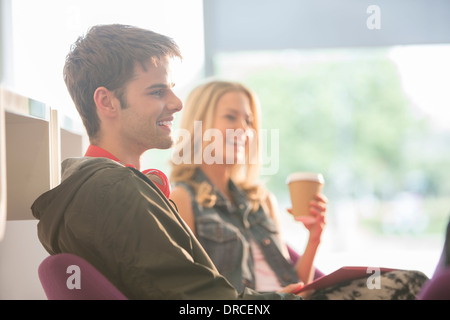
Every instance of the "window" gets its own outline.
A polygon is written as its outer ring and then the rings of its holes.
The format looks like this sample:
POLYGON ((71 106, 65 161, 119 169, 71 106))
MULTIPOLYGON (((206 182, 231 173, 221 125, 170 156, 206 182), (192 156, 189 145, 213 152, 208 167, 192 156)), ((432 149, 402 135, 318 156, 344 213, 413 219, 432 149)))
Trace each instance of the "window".
MULTIPOLYGON (((172 37, 180 47, 183 58, 183 62, 175 64, 174 75, 176 86, 174 90, 182 98, 188 86, 202 76, 204 61, 203 17, 202 0, 169 0, 165 1, 145 0, 132 0, 128 1, 108 0, 91 1, 85 0, 70 1, 48 0, 39 1, 22 0, 20 1, 6 1, 3 9, 10 11, 10 18, 5 11, 3 15, 8 17, 9 22, 3 24, 5 38, 4 40, 3 57, 8 60, 3 67, 2 85, 22 95, 44 103, 70 118, 79 120, 79 116, 64 83, 62 72, 66 56, 73 42, 93 25, 115 23, 128 24, 148 29, 172 37)), ((167 161, 170 157, 170 150, 153 150, 146 153, 143 160, 145 165, 162 169, 167 168, 167 161)))
POLYGON ((22 0, 20 1, 9 1, 8 7, 11 12, 11 25, 4 26, 6 33, 10 34, 5 41, 7 45, 2 49, 8 51, 6 55, 13 60, 5 64, 3 85, 23 95, 45 103, 75 118, 79 118, 65 86, 62 75, 62 71, 66 56, 72 43, 90 27, 97 24, 119 23, 134 25, 167 35, 175 39, 180 47, 185 61, 179 67, 176 90, 183 92, 183 88, 201 74, 203 66, 203 33, 202 0, 187 1, 179 0, 158 1, 152 0, 146 1, 132 0, 127 2, 112 0, 89 1, 85 0, 69 1, 47 0, 40 1, 22 0))

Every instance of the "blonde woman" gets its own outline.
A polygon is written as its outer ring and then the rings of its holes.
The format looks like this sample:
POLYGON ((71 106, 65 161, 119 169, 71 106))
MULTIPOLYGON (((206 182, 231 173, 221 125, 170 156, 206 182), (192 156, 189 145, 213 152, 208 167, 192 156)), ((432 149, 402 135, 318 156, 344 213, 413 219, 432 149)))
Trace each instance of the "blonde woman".
MULTIPOLYGON (((309 232, 309 238, 302 256, 294 265, 291 261, 279 227, 276 201, 273 195, 258 182, 259 154, 260 142, 258 138, 260 127, 258 101, 254 94, 242 84, 224 81, 208 81, 194 89, 188 97, 182 114, 180 136, 174 152, 171 181, 175 186, 170 198, 177 204, 179 213, 195 234, 219 271, 240 293, 246 286, 261 291, 295 292, 297 288, 312 281, 314 273, 314 260, 325 224, 327 198, 319 193, 310 205, 310 212, 315 218, 313 222, 302 221, 309 232)), ((368 278, 360 278, 339 283, 301 296, 310 299, 348 299, 352 300, 373 299, 415 299, 421 288, 428 279, 421 271, 396 270, 379 274, 380 286, 375 290, 367 285, 368 278)))
POLYGON ((313 263, 325 223, 326 197, 318 193, 310 208, 311 212, 316 218, 312 224, 305 224, 309 231, 309 239, 302 257, 294 266, 289 257, 287 247, 280 232, 276 201, 272 194, 258 182, 259 160, 259 134, 260 126, 258 101, 255 95, 247 88, 241 84, 227 81, 210 81, 195 88, 187 98, 181 120, 180 129, 181 134, 172 159, 173 167, 170 179, 174 186, 170 197, 178 207, 179 213, 195 234, 220 272, 241 292, 246 286, 260 291, 276 291, 290 284, 301 282, 307 284, 313 279, 314 271, 313 263))

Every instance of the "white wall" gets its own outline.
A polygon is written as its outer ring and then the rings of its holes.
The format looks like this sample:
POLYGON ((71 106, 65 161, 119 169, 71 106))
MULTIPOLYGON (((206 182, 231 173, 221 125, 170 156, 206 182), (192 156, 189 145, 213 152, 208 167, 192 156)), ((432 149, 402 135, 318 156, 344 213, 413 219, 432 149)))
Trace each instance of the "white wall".
POLYGON ((38 267, 41 261, 48 255, 40 243, 37 237, 37 220, 25 220, 21 221, 7 221, 6 226, 4 239, 0 243, 0 300, 30 300, 47 299, 38 278, 38 267))
POLYGON ((41 104, 0 87, 0 111, 2 115, 0 120, 5 128, 6 152, 6 171, 1 173, 6 175, 6 188, 2 185, 2 190, 6 189, 6 222, 4 229, 3 239, 0 238, 0 299, 46 299, 38 277, 38 266, 47 255, 37 236, 37 221, 33 217, 31 211, 31 205, 39 195, 56 186, 60 183, 60 161, 68 157, 81 156, 87 139, 82 133, 75 130, 76 126, 61 128, 60 124, 64 122, 58 116, 58 112, 41 103, 41 104), (36 114, 36 105, 40 105, 43 112, 40 119, 36 114), (54 116, 48 117, 48 112, 54 116))

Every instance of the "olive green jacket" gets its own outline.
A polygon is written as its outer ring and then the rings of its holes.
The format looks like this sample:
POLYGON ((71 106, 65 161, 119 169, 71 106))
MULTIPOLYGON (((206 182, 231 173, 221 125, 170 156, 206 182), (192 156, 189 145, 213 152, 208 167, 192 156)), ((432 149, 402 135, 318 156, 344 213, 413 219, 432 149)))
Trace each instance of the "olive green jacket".
POLYGON ((40 196, 32 206, 33 215, 40 220, 38 224, 38 236, 45 249, 51 254, 66 252, 78 255, 90 262, 130 299, 300 299, 296 296, 272 293, 258 293, 249 289, 239 295, 227 280, 221 276, 187 225, 182 221, 175 207, 147 177, 138 171, 108 159, 83 157, 70 159, 63 162, 63 179, 60 185, 40 196))

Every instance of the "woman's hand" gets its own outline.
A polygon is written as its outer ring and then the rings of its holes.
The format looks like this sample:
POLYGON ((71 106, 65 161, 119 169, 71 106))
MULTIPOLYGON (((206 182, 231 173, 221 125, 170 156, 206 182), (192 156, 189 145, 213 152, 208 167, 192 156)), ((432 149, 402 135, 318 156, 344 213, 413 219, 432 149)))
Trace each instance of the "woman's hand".
MULTIPOLYGON (((310 202, 310 212, 311 216, 301 216, 295 217, 295 221, 301 221, 310 234, 310 241, 320 241, 321 235, 326 223, 326 219, 325 214, 326 214, 327 206, 328 199, 322 194, 316 194, 315 199, 310 202)), ((288 212, 292 214, 292 209, 287 209, 288 212)))
POLYGON ((299 290, 304 287, 304 283, 303 282, 299 282, 297 283, 293 283, 288 285, 277 291, 279 293, 288 293, 295 294, 299 290))

